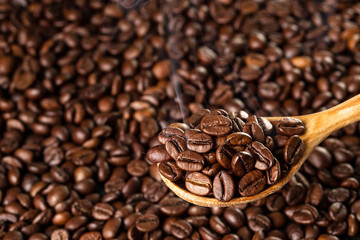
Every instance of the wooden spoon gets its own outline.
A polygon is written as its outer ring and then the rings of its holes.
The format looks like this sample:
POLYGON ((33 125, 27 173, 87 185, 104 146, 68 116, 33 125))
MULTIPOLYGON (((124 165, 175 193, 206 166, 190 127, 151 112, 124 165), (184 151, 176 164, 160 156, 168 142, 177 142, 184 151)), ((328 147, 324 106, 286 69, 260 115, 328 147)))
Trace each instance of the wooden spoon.
MULTIPOLYGON (((292 166, 289 172, 278 182, 255 195, 247 197, 241 197, 235 198, 227 202, 221 202, 214 198, 199 196, 192 193, 183 188, 180 187, 173 182, 167 179, 160 174, 166 185, 178 196, 184 200, 199 206, 212 207, 226 207, 254 201, 265 197, 281 189, 290 179, 293 175, 297 173, 302 165, 316 146, 320 144, 325 138, 335 131, 360 120, 360 94, 334 107, 324 111, 312 114, 300 116, 294 116, 294 118, 298 118, 305 124, 306 130, 305 134, 301 135, 300 137, 303 141, 305 145, 304 153, 298 163, 292 166)), ((284 117, 266 117, 272 124, 284 117)))

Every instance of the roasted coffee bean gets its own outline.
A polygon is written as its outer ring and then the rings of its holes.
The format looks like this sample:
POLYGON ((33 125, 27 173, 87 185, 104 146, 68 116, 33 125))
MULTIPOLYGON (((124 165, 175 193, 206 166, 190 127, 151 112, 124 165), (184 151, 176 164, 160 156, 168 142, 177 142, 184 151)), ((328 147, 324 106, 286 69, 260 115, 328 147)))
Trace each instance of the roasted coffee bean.
POLYGON ((241 177, 245 175, 248 172, 252 170, 255 164, 255 163, 252 157, 248 152, 243 151, 236 153, 233 157, 231 163, 231 168, 233 172, 236 176, 241 177))
POLYGON ((265 141, 265 135, 263 130, 260 125, 256 122, 247 122, 243 127, 243 131, 249 135, 255 140, 264 143, 265 141))
POLYGON ((354 173, 354 169, 350 164, 346 163, 341 163, 336 165, 332 168, 332 172, 331 170, 333 176, 339 179, 344 179, 353 176, 354 173))
POLYGON ((163 176, 172 181, 176 181, 181 179, 183 175, 183 171, 178 167, 175 161, 166 161, 168 162, 164 162, 160 163, 159 167, 159 171, 161 174, 163 176))
POLYGON ((142 239, 144 236, 143 232, 141 232, 134 226, 136 225, 134 225, 130 227, 127 232, 126 237, 131 240, 140 239, 142 239))
POLYGON ((183 220, 178 220, 174 222, 173 222, 170 228, 171 234, 176 237, 182 239, 186 238, 187 237, 191 234, 193 230, 192 227, 187 221, 183 220))
POLYGON ((298 119, 289 117, 285 117, 287 118, 283 118, 277 122, 276 127, 277 131, 282 134, 289 136, 296 135, 300 135, 304 133, 305 131, 305 127, 303 123, 298 119))
POLYGON ((204 109, 199 110, 201 111, 196 112, 187 118, 185 119, 185 123, 188 125, 192 128, 194 128, 199 124, 201 120, 204 115, 210 112, 210 110, 204 109))
POLYGON ((301 226, 295 223, 290 223, 292 224, 288 224, 286 228, 287 236, 291 239, 299 239, 303 238, 305 234, 303 228, 302 230, 301 226))
POLYGON ((106 220, 110 219, 113 215, 114 214, 114 210, 112 206, 106 203, 99 203, 95 205, 94 206, 92 210, 92 216, 97 220, 106 220))
POLYGON ((250 151, 253 153, 255 161, 255 163, 254 167, 260 170, 266 170, 272 167, 274 163, 274 157, 270 150, 261 143, 256 141, 251 143, 250 151))
POLYGON ((230 119, 226 117, 221 115, 207 114, 202 118, 202 119, 200 123, 200 127, 203 132, 210 135, 215 136, 222 136, 228 133, 232 130, 232 123, 230 119))
POLYGON ((59 186, 55 186, 47 195, 47 203, 52 207, 53 207, 57 204, 65 200, 70 194, 68 187, 67 187, 63 185, 57 185, 59 186))
POLYGON ((209 223, 212 229, 219 234, 221 234, 223 235, 231 231, 230 230, 230 229, 225 222, 221 220, 218 216, 213 216, 209 218, 209 223))
POLYGON ((239 240, 240 238, 238 235, 234 234, 227 234, 221 239, 226 240, 239 240))
POLYGON ((88 200, 84 199, 77 199, 79 200, 75 200, 71 206, 71 211, 73 215, 81 215, 90 216, 93 206, 92 202, 88 200))
POLYGON ((129 162, 126 167, 128 173, 133 176, 138 177, 144 176, 149 170, 149 166, 148 165, 145 161, 139 160, 133 160, 129 162))
POLYGON ((252 139, 250 135, 243 132, 236 132, 231 134, 226 137, 225 143, 230 146, 238 146, 250 144, 252 141, 252 139))
POLYGON ((165 144, 167 140, 173 136, 177 136, 184 137, 184 130, 177 127, 171 127, 169 126, 165 128, 159 133, 158 138, 160 143, 165 144))
POLYGON ((166 199, 159 204, 160 210, 160 211, 168 216, 178 216, 182 214, 188 210, 189 204, 183 200, 179 198, 175 197, 170 197, 166 199))
POLYGON ((189 216, 191 217, 187 217, 185 220, 191 224, 192 226, 199 227, 206 225, 209 221, 210 220, 206 217, 208 216, 189 216))
POLYGON ((345 221, 341 221, 343 222, 335 222, 330 224, 326 229, 328 234, 335 235, 341 235, 345 234, 346 230, 347 230, 347 226, 345 221))
POLYGON ((72 231, 77 230, 83 226, 88 222, 88 219, 86 217, 82 216, 74 216, 67 221, 65 225, 65 229, 72 231))
POLYGON ((202 155, 193 151, 187 150, 182 152, 177 156, 176 163, 179 168, 185 171, 200 171, 204 166, 204 159, 202 155))
POLYGON ((269 136, 268 135, 265 139, 265 146, 271 150, 272 151, 274 150, 275 146, 275 142, 273 138, 269 136))
POLYGON ((216 175, 213 182, 213 193, 216 199, 220 201, 228 201, 232 199, 234 195, 235 191, 235 184, 233 179, 230 174, 227 171, 223 170, 216 174, 216 175))
POLYGON ((318 169, 326 168, 330 166, 332 162, 332 157, 330 153, 326 148, 319 146, 318 146, 314 148, 313 152, 309 155, 308 159, 311 164, 318 169))
MULTIPOLYGON (((154 182, 149 184, 145 192, 143 193, 144 195, 143 197, 148 200, 152 202, 157 202, 166 194, 168 190, 165 184, 158 182, 154 182)), ((140 197, 142 197, 141 195, 140 197)))
POLYGON ((261 127, 266 135, 271 135, 273 131, 274 127, 270 121, 263 117, 259 117, 257 118, 258 122, 258 123, 261 127))
POLYGON ((80 239, 79 237, 80 240, 95 239, 102 239, 102 236, 100 232, 92 231, 91 232, 87 232, 81 235, 80 239))
POLYGON ((356 223, 355 216, 353 214, 349 214, 347 218, 348 230, 348 236, 352 237, 356 235, 358 232, 359 231, 357 221, 356 223))
POLYGON ((164 145, 159 145, 157 146, 152 148, 147 152, 146 157, 150 162, 155 163, 163 162, 167 161, 171 159, 171 157, 166 150, 164 145))
POLYGON ((211 136, 208 135, 199 131, 191 130, 187 130, 185 133, 187 144, 188 149, 200 153, 205 153, 211 150, 213 146, 213 141, 211 137, 211 136))
POLYGON ((66 240, 70 239, 70 235, 67 230, 63 229, 60 228, 60 229, 55 230, 51 235, 51 239, 58 240, 64 240, 62 239, 66 240))
POLYGON ((197 172, 194 172, 187 175, 185 181, 185 185, 187 189, 187 190, 198 195, 207 195, 211 192, 212 188, 212 184, 211 179, 207 176, 201 173, 197 172))
POLYGON ((160 223, 159 219, 156 215, 152 214, 146 214, 137 218, 136 223, 136 227, 139 231, 144 232, 150 232, 154 230, 158 227, 160 223))
POLYGON ((262 171, 258 170, 253 170, 248 173, 242 177, 239 183, 239 193, 243 196, 251 196, 256 194, 260 192, 265 188, 266 184, 266 177, 262 171))
POLYGON ((318 212, 316 208, 308 204, 304 204, 306 205, 301 205, 297 207, 295 208, 297 208, 292 215, 292 217, 291 218, 296 222, 300 224, 313 224, 316 220, 318 217, 318 212))
POLYGON ((281 166, 278 160, 276 159, 274 159, 274 165, 266 171, 267 184, 271 185, 275 183, 280 180, 281 176, 281 166))
POLYGON ((231 165, 232 159, 235 153, 235 149, 234 151, 229 145, 221 145, 223 146, 219 146, 216 150, 216 159, 217 161, 223 168, 231 170, 231 165))
POLYGON ((300 202, 304 200, 306 193, 305 187, 302 184, 298 183, 289 187, 286 192, 285 197, 286 202, 291 206, 299 204, 300 202))
POLYGON ((347 216, 347 209, 345 205, 344 205, 340 202, 334 202, 336 203, 332 203, 329 208, 329 215, 332 220, 336 222, 344 221, 347 216))
POLYGON ((219 239, 219 235, 216 233, 212 231, 205 227, 201 227, 199 230, 199 232, 202 238, 205 239, 209 239, 213 240, 215 239, 219 239))
POLYGON ((186 143, 185 139, 179 136, 174 136, 170 138, 169 138, 165 144, 166 151, 167 151, 170 156, 174 159, 178 159, 177 158, 179 154, 187 149, 186 143))
POLYGON ((79 150, 72 154, 72 158, 71 158, 75 165, 86 165, 91 163, 95 160, 96 154, 96 153, 90 150, 80 149, 79 150))
POLYGON ((222 170, 222 168, 220 164, 218 163, 214 163, 216 164, 210 165, 208 166, 203 169, 202 170, 201 172, 210 177, 214 177, 218 172, 222 170))
POLYGON ((255 214, 254 216, 249 219, 249 227, 252 231, 256 232, 261 231, 266 231, 270 230, 271 226, 271 222, 269 218, 264 215, 260 214, 255 214))
POLYGON ((240 69, 240 78, 245 81, 253 81, 257 79, 261 76, 262 73, 261 68, 260 68, 256 66, 246 66, 240 69))
POLYGON ((276 194, 274 194, 270 196, 266 199, 266 206, 269 211, 273 212, 282 210, 285 205, 285 200, 282 195, 276 194))
POLYGON ((288 164, 292 165, 297 163, 301 157, 304 151, 305 147, 305 145, 298 135, 294 135, 289 138, 284 148, 284 159, 288 164))

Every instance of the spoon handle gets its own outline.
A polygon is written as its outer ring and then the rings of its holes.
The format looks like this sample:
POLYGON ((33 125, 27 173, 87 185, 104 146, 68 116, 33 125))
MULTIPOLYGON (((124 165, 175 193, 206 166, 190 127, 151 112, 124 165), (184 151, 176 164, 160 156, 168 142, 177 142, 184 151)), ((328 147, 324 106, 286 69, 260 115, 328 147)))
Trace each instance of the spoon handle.
POLYGON ((306 133, 302 137, 303 140, 311 142, 316 145, 318 144, 328 136, 335 131, 355 122, 360 121, 360 93, 350 99, 334 107, 324 111, 307 115, 297 117, 304 122, 306 126, 306 133))

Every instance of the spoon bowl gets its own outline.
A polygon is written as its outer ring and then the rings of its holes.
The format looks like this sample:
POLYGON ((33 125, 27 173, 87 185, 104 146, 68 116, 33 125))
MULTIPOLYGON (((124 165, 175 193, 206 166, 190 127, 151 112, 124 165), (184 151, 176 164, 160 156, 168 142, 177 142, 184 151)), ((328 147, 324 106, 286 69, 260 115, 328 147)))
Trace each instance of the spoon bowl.
MULTIPOLYGON (((298 172, 303 164, 316 146, 317 146, 328 136, 335 131, 360 120, 360 94, 334 107, 317 113, 293 117, 300 120, 304 123, 306 131, 303 135, 300 136, 305 145, 305 150, 300 160, 295 164, 291 168, 279 181, 253 196, 234 198, 226 202, 222 202, 214 198, 201 196, 196 195, 179 186, 175 183, 167 179, 160 174, 161 177, 164 182, 176 195, 184 200, 196 205, 208 207, 228 207, 257 200, 265 197, 281 189, 290 179, 294 175, 298 172)), ((266 117, 273 124, 284 117, 266 117)))

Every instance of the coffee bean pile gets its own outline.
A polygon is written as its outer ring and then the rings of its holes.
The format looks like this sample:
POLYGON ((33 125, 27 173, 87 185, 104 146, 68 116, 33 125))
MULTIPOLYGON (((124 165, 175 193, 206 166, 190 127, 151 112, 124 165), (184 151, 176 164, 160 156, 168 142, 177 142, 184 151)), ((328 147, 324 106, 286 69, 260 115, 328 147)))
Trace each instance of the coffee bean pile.
POLYGON ((155 163, 160 163, 159 170, 162 175, 172 181, 185 182, 186 189, 193 193, 198 195, 214 197, 220 201, 228 201, 237 196, 252 196, 264 190, 267 185, 272 185, 280 180, 286 173, 301 157, 305 146, 299 136, 305 132, 305 126, 301 121, 295 118, 287 117, 277 121, 275 128, 265 117, 250 116, 245 110, 239 113, 229 113, 221 109, 212 111, 205 109, 200 112, 194 114, 185 120, 186 124, 182 123, 174 123, 163 129, 159 135, 159 142, 163 144, 150 149, 146 156, 149 161, 155 163))
POLYGON ((108 0, 0 0, 0 240, 132 239, 159 240, 189 239, 260 240, 296 239, 345 240, 358 238, 360 218, 360 125, 356 123, 336 132, 315 149, 298 174, 280 191, 264 199, 230 208, 207 208, 194 206, 174 196, 161 181, 156 165, 145 161, 145 155, 149 148, 161 144, 156 136, 166 127, 204 109, 223 109, 231 113, 244 111, 261 116, 294 116, 324 110, 360 93, 360 26, 360 5, 356 1, 342 0, 313 1, 309 0, 108 0))

